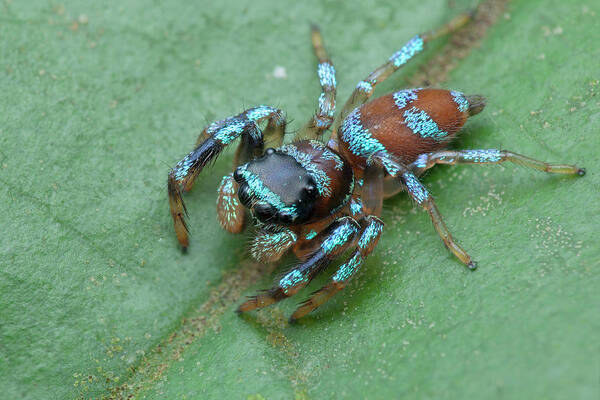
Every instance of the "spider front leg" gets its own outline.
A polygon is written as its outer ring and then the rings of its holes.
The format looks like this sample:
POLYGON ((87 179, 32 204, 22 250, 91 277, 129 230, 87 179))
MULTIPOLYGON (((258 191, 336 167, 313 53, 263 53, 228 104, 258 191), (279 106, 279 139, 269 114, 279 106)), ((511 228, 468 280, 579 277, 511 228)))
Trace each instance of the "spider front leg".
POLYGON ((312 139, 317 140, 333 123, 336 104, 336 84, 335 69, 325 50, 321 33, 317 25, 311 26, 311 39, 315 53, 319 62, 317 71, 322 91, 318 101, 318 110, 308 123, 295 135, 295 140, 308 139, 312 139))
POLYGON ((414 36, 405 46, 391 56, 388 61, 373 71, 363 80, 359 82, 350 97, 346 102, 334 125, 334 133, 338 130, 340 124, 354 109, 367 101, 372 95, 376 85, 384 81, 397 70, 403 66, 416 55, 423 51, 426 43, 441 36, 451 33, 459 29, 472 19, 472 12, 459 15, 445 25, 433 32, 414 36))
MULTIPOLYGON (((170 172, 168 178, 168 191, 170 208, 176 234, 181 245, 186 249, 189 245, 189 233, 185 217, 187 213, 181 192, 188 191, 192 188, 195 179, 207 163, 215 159, 223 149, 223 148, 242 135, 243 140, 236 155, 236 162, 252 156, 264 146, 263 134, 258 124, 265 120, 269 121, 264 136, 283 137, 285 126, 285 118, 280 110, 266 106, 259 106, 245 111, 240 114, 209 125, 200 135, 196 148, 180 161, 170 172)), ((226 197, 230 200, 235 194, 235 186, 228 186, 231 181, 226 177, 221 186, 223 194, 228 190, 226 197)), ((231 226, 238 226, 238 221, 231 226)), ((239 215, 233 212, 234 216, 239 215)))
POLYGON ((371 215, 361 220, 362 228, 356 249, 345 263, 339 267, 332 278, 331 282, 312 294, 310 298, 303 302, 296 310, 289 319, 291 323, 311 312, 326 302, 343 289, 363 264, 365 260, 375 247, 381 235, 385 223, 375 216, 371 215))
POLYGON ((417 178, 414 173, 392 156, 386 153, 378 152, 371 157, 371 162, 384 168, 388 174, 399 179, 413 200, 421 207, 428 212, 430 216, 435 229, 447 248, 464 264, 470 269, 473 270, 477 268, 476 262, 472 260, 471 256, 458 244, 454 240, 447 227, 435 203, 433 198, 417 178))
POLYGON ((306 286, 314 276, 324 269, 328 264, 352 245, 360 228, 359 224, 355 220, 350 217, 343 217, 336 220, 332 223, 324 230, 312 239, 321 243, 321 247, 309 255, 306 259, 286 273, 277 283, 273 288, 251 297, 237 309, 238 312, 244 312, 265 307, 282 300, 295 294, 302 288, 306 286))
POLYGON ((494 149, 488 149, 484 150, 439 151, 431 153, 421 154, 409 167, 414 173, 418 175, 437 164, 455 165, 462 164, 499 164, 505 162, 512 162, 516 164, 532 168, 543 172, 559 174, 575 175, 584 176, 586 172, 584 168, 580 168, 574 165, 564 164, 552 164, 530 158, 513 152, 494 149))

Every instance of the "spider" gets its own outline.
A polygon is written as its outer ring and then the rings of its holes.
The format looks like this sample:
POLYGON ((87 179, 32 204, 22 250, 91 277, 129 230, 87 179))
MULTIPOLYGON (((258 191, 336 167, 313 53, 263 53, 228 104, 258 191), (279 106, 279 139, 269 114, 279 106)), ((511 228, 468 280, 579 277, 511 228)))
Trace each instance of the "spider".
POLYGON ((471 19, 470 14, 461 14, 436 31, 416 36, 359 83, 335 120, 336 88, 335 69, 326 52, 320 31, 315 25, 311 29, 311 39, 318 62, 317 72, 322 89, 315 114, 295 135, 293 143, 282 145, 287 120, 280 109, 262 105, 211 124, 202 131, 194 149, 171 170, 168 177, 168 192, 170 208, 178 241, 185 250, 189 246, 186 208, 181 193, 189 191, 201 170, 237 137, 241 138, 235 154, 233 172, 223 177, 218 189, 217 216, 221 226, 232 234, 244 231, 246 217, 250 210, 259 230, 251 245, 250 254, 260 262, 275 262, 291 249, 300 262, 278 279, 272 288, 249 298, 237 308, 239 313, 264 307, 294 295, 339 256, 347 254, 345 261, 335 272, 330 281, 299 306, 290 318, 292 322, 316 309, 345 287, 375 247, 384 229, 381 213, 383 200, 405 190, 416 204, 429 213, 435 229, 448 249, 468 268, 474 270, 477 265, 470 256, 455 240, 447 228, 432 196, 418 178, 436 164, 497 164, 508 161, 550 173, 584 176, 585 170, 574 165, 550 164, 508 151, 496 149, 474 150, 445 150, 468 118, 482 112, 486 101, 481 95, 465 95, 461 92, 429 88, 401 90, 369 101, 375 87, 419 53, 429 41, 459 29, 471 19), (320 138, 333 125, 331 137, 326 145, 320 138))

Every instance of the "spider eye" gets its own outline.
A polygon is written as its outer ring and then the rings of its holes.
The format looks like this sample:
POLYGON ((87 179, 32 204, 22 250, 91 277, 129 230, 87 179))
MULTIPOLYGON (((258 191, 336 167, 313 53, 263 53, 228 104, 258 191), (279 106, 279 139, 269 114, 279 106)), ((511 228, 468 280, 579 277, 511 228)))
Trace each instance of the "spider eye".
POLYGON ((247 207, 248 207, 251 201, 251 197, 248 191, 248 189, 246 185, 241 185, 238 190, 238 197, 241 203, 247 207))
POLYGON ((238 184, 243 182, 243 170, 241 167, 237 167, 233 175, 234 179, 238 184))
POLYGON ((304 190, 308 195, 312 195, 313 194, 316 192, 316 187, 313 185, 309 185, 305 187, 304 190))
POLYGON ((265 155, 269 156, 275 153, 275 149, 273 148, 267 148, 265 151, 265 155))
POLYGON ((285 223, 289 223, 293 222, 294 218, 290 213, 283 211, 279 213, 278 216, 281 222, 285 223))
POLYGON ((275 213, 275 210, 268 203, 262 202, 258 202, 253 208, 256 215, 259 220, 264 221, 269 219, 273 217, 275 213))

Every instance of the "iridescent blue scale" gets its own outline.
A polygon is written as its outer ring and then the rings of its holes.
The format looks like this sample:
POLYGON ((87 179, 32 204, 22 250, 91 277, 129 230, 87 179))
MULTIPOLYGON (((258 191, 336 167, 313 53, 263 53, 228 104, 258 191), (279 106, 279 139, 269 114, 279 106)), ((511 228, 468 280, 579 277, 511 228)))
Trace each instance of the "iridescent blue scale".
POLYGON ((462 112, 466 112, 467 111, 469 107, 469 103, 463 93, 456 91, 451 91, 450 93, 453 98, 454 101, 457 105, 458 110, 462 112))
POLYGON ((419 53, 423 50, 424 46, 424 42, 420 35, 415 35, 407 44, 394 54, 390 57, 389 61, 393 63, 395 67, 399 68, 401 66, 405 64, 415 55, 419 53))
POLYGON ((305 239, 310 240, 314 238, 317 234, 318 233, 314 230, 310 230, 305 236, 305 239))
POLYGON ((364 128, 361 122, 361 115, 360 110, 358 107, 343 121, 341 132, 341 137, 348 145, 349 150, 354 154, 365 158, 378 151, 386 151, 385 147, 376 139, 372 136, 368 129, 364 128))
POLYGON ((274 108, 269 106, 262 105, 251 109, 246 112, 246 117, 250 120, 255 122, 259 120, 267 117, 273 114, 278 113, 278 110, 274 108))
POLYGON ((426 200, 429 198, 429 194, 427 190, 419 181, 414 174, 410 172, 407 172, 402 175, 409 192, 418 204, 422 204, 426 200))
POLYGON ((195 152, 191 152, 175 166, 174 170, 175 172, 175 178, 178 182, 179 181, 183 180, 187 175, 190 168, 193 163, 192 162, 191 157, 194 153, 195 152))
POLYGON ((424 138, 432 138, 436 140, 442 140, 448 136, 448 132, 440 129, 436 122, 424 111, 413 106, 409 109, 405 111, 403 115, 407 126, 416 134, 424 138))
POLYGON ((362 201, 358 198, 354 199, 352 199, 350 203, 350 210, 353 216, 355 216, 361 213, 363 208, 363 206, 362 201))
POLYGON ((336 88, 336 84, 335 69, 331 63, 327 62, 322 62, 324 63, 319 63, 317 71, 321 86, 325 87, 327 86, 336 88))
POLYGON ((235 209, 239 206, 239 202, 236 196, 233 184, 234 180, 233 178, 233 174, 229 174, 224 176, 219 186, 218 191, 224 195, 217 198, 217 205, 221 200, 221 205, 224 211, 228 222, 231 222, 235 215, 235 209))
POLYGON ((380 159, 386 171, 393 177, 397 176, 398 172, 400 172, 400 165, 397 163, 391 160, 387 157, 384 157, 380 159))
POLYGON ((335 107, 335 100, 333 100, 333 104, 330 104, 327 100, 326 102, 326 97, 325 93, 321 93, 320 97, 319 98, 319 108, 321 115, 326 115, 330 117, 334 117, 335 107))
POLYGON ((373 92, 373 85, 369 82, 365 81, 361 81, 357 84, 356 89, 365 93, 370 94, 373 92))
POLYGON ((420 154, 415 162, 415 165, 419 168, 427 168, 428 154, 424 153, 425 154, 420 154))
POLYGON ((461 156, 464 160, 468 160, 472 161, 476 163, 491 163, 500 161, 502 158, 501 152, 496 149, 488 149, 486 150, 466 150, 461 152, 461 156))
POLYGON ((393 93, 393 98, 396 105, 400 110, 406 107, 406 105, 418 99, 417 92, 421 89, 407 89, 409 90, 404 90, 393 93))
POLYGON ((294 269, 287 274, 279 281, 279 285, 283 290, 283 292, 287 294, 291 288, 296 286, 304 282, 308 282, 308 274, 309 270, 301 271, 294 269))
POLYGON ((378 238, 382 231, 384 226, 380 220, 373 218, 363 232, 359 240, 358 245, 359 249, 365 250, 371 245, 374 240, 378 238))
POLYGON ((347 280, 352 276, 353 276, 358 269, 363 263, 363 258, 359 252, 355 252, 353 256, 345 263, 341 266, 339 268, 335 274, 331 279, 335 282, 343 282, 347 280))
POLYGON ((352 236, 358 232, 358 229, 354 223, 344 223, 337 227, 336 228, 331 235, 326 238, 323 242, 321 246, 322 250, 327 254, 331 253, 336 249, 342 246, 348 242, 352 236))

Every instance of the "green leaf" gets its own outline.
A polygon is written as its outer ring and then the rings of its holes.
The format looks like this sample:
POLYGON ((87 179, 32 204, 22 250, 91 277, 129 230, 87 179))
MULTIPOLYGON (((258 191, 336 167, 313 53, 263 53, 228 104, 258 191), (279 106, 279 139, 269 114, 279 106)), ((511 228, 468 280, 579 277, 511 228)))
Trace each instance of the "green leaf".
MULTIPOLYGON (((400 2, 218 2, 201 5, 188 2, 70 2, 64 5, 42 1, 4 2, 0 17, 1 88, 0 163, 0 387, 5 398, 83 398, 104 397, 277 399, 282 398, 597 398, 600 348, 598 339, 599 179, 600 76, 597 67, 600 8, 593 2, 513 1, 469 55, 459 52, 460 43, 440 39, 411 65, 377 89, 382 94, 428 77, 435 84, 451 70, 448 80, 438 85, 488 97, 485 111, 468 122, 457 148, 505 148, 539 159, 583 165, 589 172, 584 179, 546 175, 513 165, 438 167, 424 179, 453 234, 481 265, 477 272, 468 272, 444 248, 427 217, 402 194, 386 202, 383 217, 387 227, 375 252, 349 288, 293 327, 285 322, 297 303, 328 280, 327 273, 293 299, 264 310, 239 317, 232 312, 244 296, 269 286, 280 267, 258 265, 247 258, 248 235, 234 236, 220 231, 214 212, 217 183, 231 167, 232 151, 226 152, 210 171, 204 173, 187 199, 192 231, 190 252, 181 254, 174 235, 166 198, 166 171, 190 150, 198 133, 209 121, 225 117, 254 104, 272 104, 287 110, 291 130, 298 129, 314 110, 319 91, 308 33, 309 21, 319 22, 338 73, 340 105, 356 84, 415 33, 435 28, 472 5, 472 1, 413 0, 400 2), (275 66, 285 67, 287 79, 273 77, 275 66)), ((491 8, 504 2, 486 1, 491 8)))

